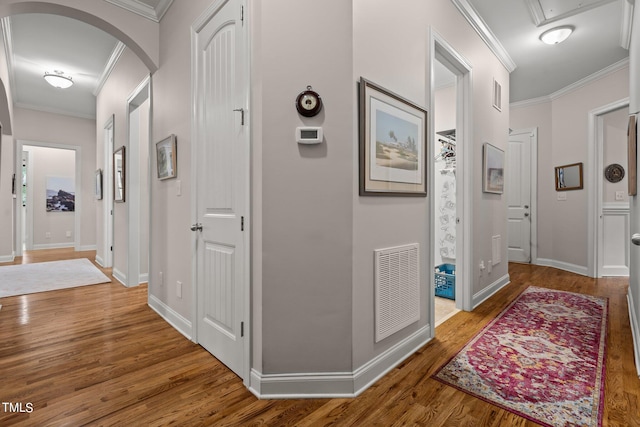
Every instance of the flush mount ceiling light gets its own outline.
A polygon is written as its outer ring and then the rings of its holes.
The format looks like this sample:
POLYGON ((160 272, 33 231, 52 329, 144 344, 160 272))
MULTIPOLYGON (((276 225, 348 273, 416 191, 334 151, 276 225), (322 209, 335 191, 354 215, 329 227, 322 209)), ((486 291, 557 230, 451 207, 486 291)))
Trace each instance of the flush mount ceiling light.
POLYGON ((551 45, 557 44, 562 42, 570 36, 574 29, 574 27, 570 26, 562 26, 560 27, 553 28, 544 32, 540 36, 540 40, 545 43, 551 45))
POLYGON ((62 71, 54 70, 53 74, 46 71, 43 77, 48 83, 54 87, 59 88, 65 89, 70 87, 73 85, 73 81, 71 77, 64 74, 62 71))

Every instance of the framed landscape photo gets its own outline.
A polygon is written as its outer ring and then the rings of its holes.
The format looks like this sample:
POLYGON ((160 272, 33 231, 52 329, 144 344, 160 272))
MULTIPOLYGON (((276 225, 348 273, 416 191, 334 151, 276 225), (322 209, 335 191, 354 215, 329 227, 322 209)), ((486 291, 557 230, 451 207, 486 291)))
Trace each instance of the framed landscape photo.
POLYGON ((426 109, 361 77, 359 87, 359 160, 360 166, 359 195, 364 196, 408 196, 427 197, 427 151, 428 119, 426 109))
POLYGON ((156 144, 157 166, 157 171, 158 179, 162 180, 177 177, 177 149, 176 136, 172 134, 156 144))
POLYGON ((489 193, 502 194, 504 190, 504 166, 505 160, 504 151, 486 142, 483 147, 483 191, 489 193))
POLYGON ((126 176, 126 167, 125 148, 126 147, 122 146, 114 152, 113 159, 113 173, 114 195, 114 202, 125 202, 126 176))

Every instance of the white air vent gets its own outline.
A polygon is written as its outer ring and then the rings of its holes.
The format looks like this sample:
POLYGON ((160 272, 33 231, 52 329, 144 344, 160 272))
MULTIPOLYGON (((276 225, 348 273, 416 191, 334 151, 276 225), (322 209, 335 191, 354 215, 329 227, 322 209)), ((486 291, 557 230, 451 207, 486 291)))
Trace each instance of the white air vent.
POLYGON ((419 264, 419 244, 412 244, 405 246, 375 250, 375 304, 376 332, 375 341, 378 342, 420 319, 419 264))

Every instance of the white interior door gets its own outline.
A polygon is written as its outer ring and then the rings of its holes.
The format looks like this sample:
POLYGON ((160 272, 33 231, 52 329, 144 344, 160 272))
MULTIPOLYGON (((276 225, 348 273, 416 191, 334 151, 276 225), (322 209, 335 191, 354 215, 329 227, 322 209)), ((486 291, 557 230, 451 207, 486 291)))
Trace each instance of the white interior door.
POLYGON ((511 132, 509 139, 509 146, 507 158, 508 178, 505 183, 508 203, 508 261, 531 263, 531 141, 531 132, 511 132))
POLYGON ((197 165, 196 200, 197 222, 192 228, 196 233, 197 261, 197 341, 217 358, 242 378, 248 378, 248 365, 245 358, 248 353, 245 334, 245 303, 248 297, 248 279, 246 272, 248 242, 246 225, 249 165, 248 132, 244 117, 247 101, 248 84, 245 70, 246 48, 242 17, 242 2, 238 0, 224 2, 209 21, 197 33, 196 48, 197 86, 196 91, 198 128, 196 153, 197 165))

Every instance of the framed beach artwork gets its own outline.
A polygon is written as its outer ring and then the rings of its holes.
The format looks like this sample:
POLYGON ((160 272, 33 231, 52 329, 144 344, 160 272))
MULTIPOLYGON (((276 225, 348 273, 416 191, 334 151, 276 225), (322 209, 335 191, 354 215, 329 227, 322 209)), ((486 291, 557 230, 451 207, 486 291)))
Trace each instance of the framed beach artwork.
POLYGON ((126 147, 122 146, 114 152, 113 159, 113 174, 114 196, 114 202, 125 202, 126 176, 126 167, 125 148, 126 147))
POLYGON ((158 179, 162 180, 177 177, 177 149, 176 136, 172 134, 156 144, 157 166, 157 173, 158 179))
POLYGON ((425 197, 427 193, 427 148, 426 144, 428 132, 427 110, 361 77, 359 88, 359 118, 360 148, 359 158, 360 166, 359 195, 364 196, 410 196, 425 197))
POLYGON ((486 142, 483 147, 483 191, 489 193, 502 194, 504 190, 504 166, 505 160, 504 151, 486 142))

